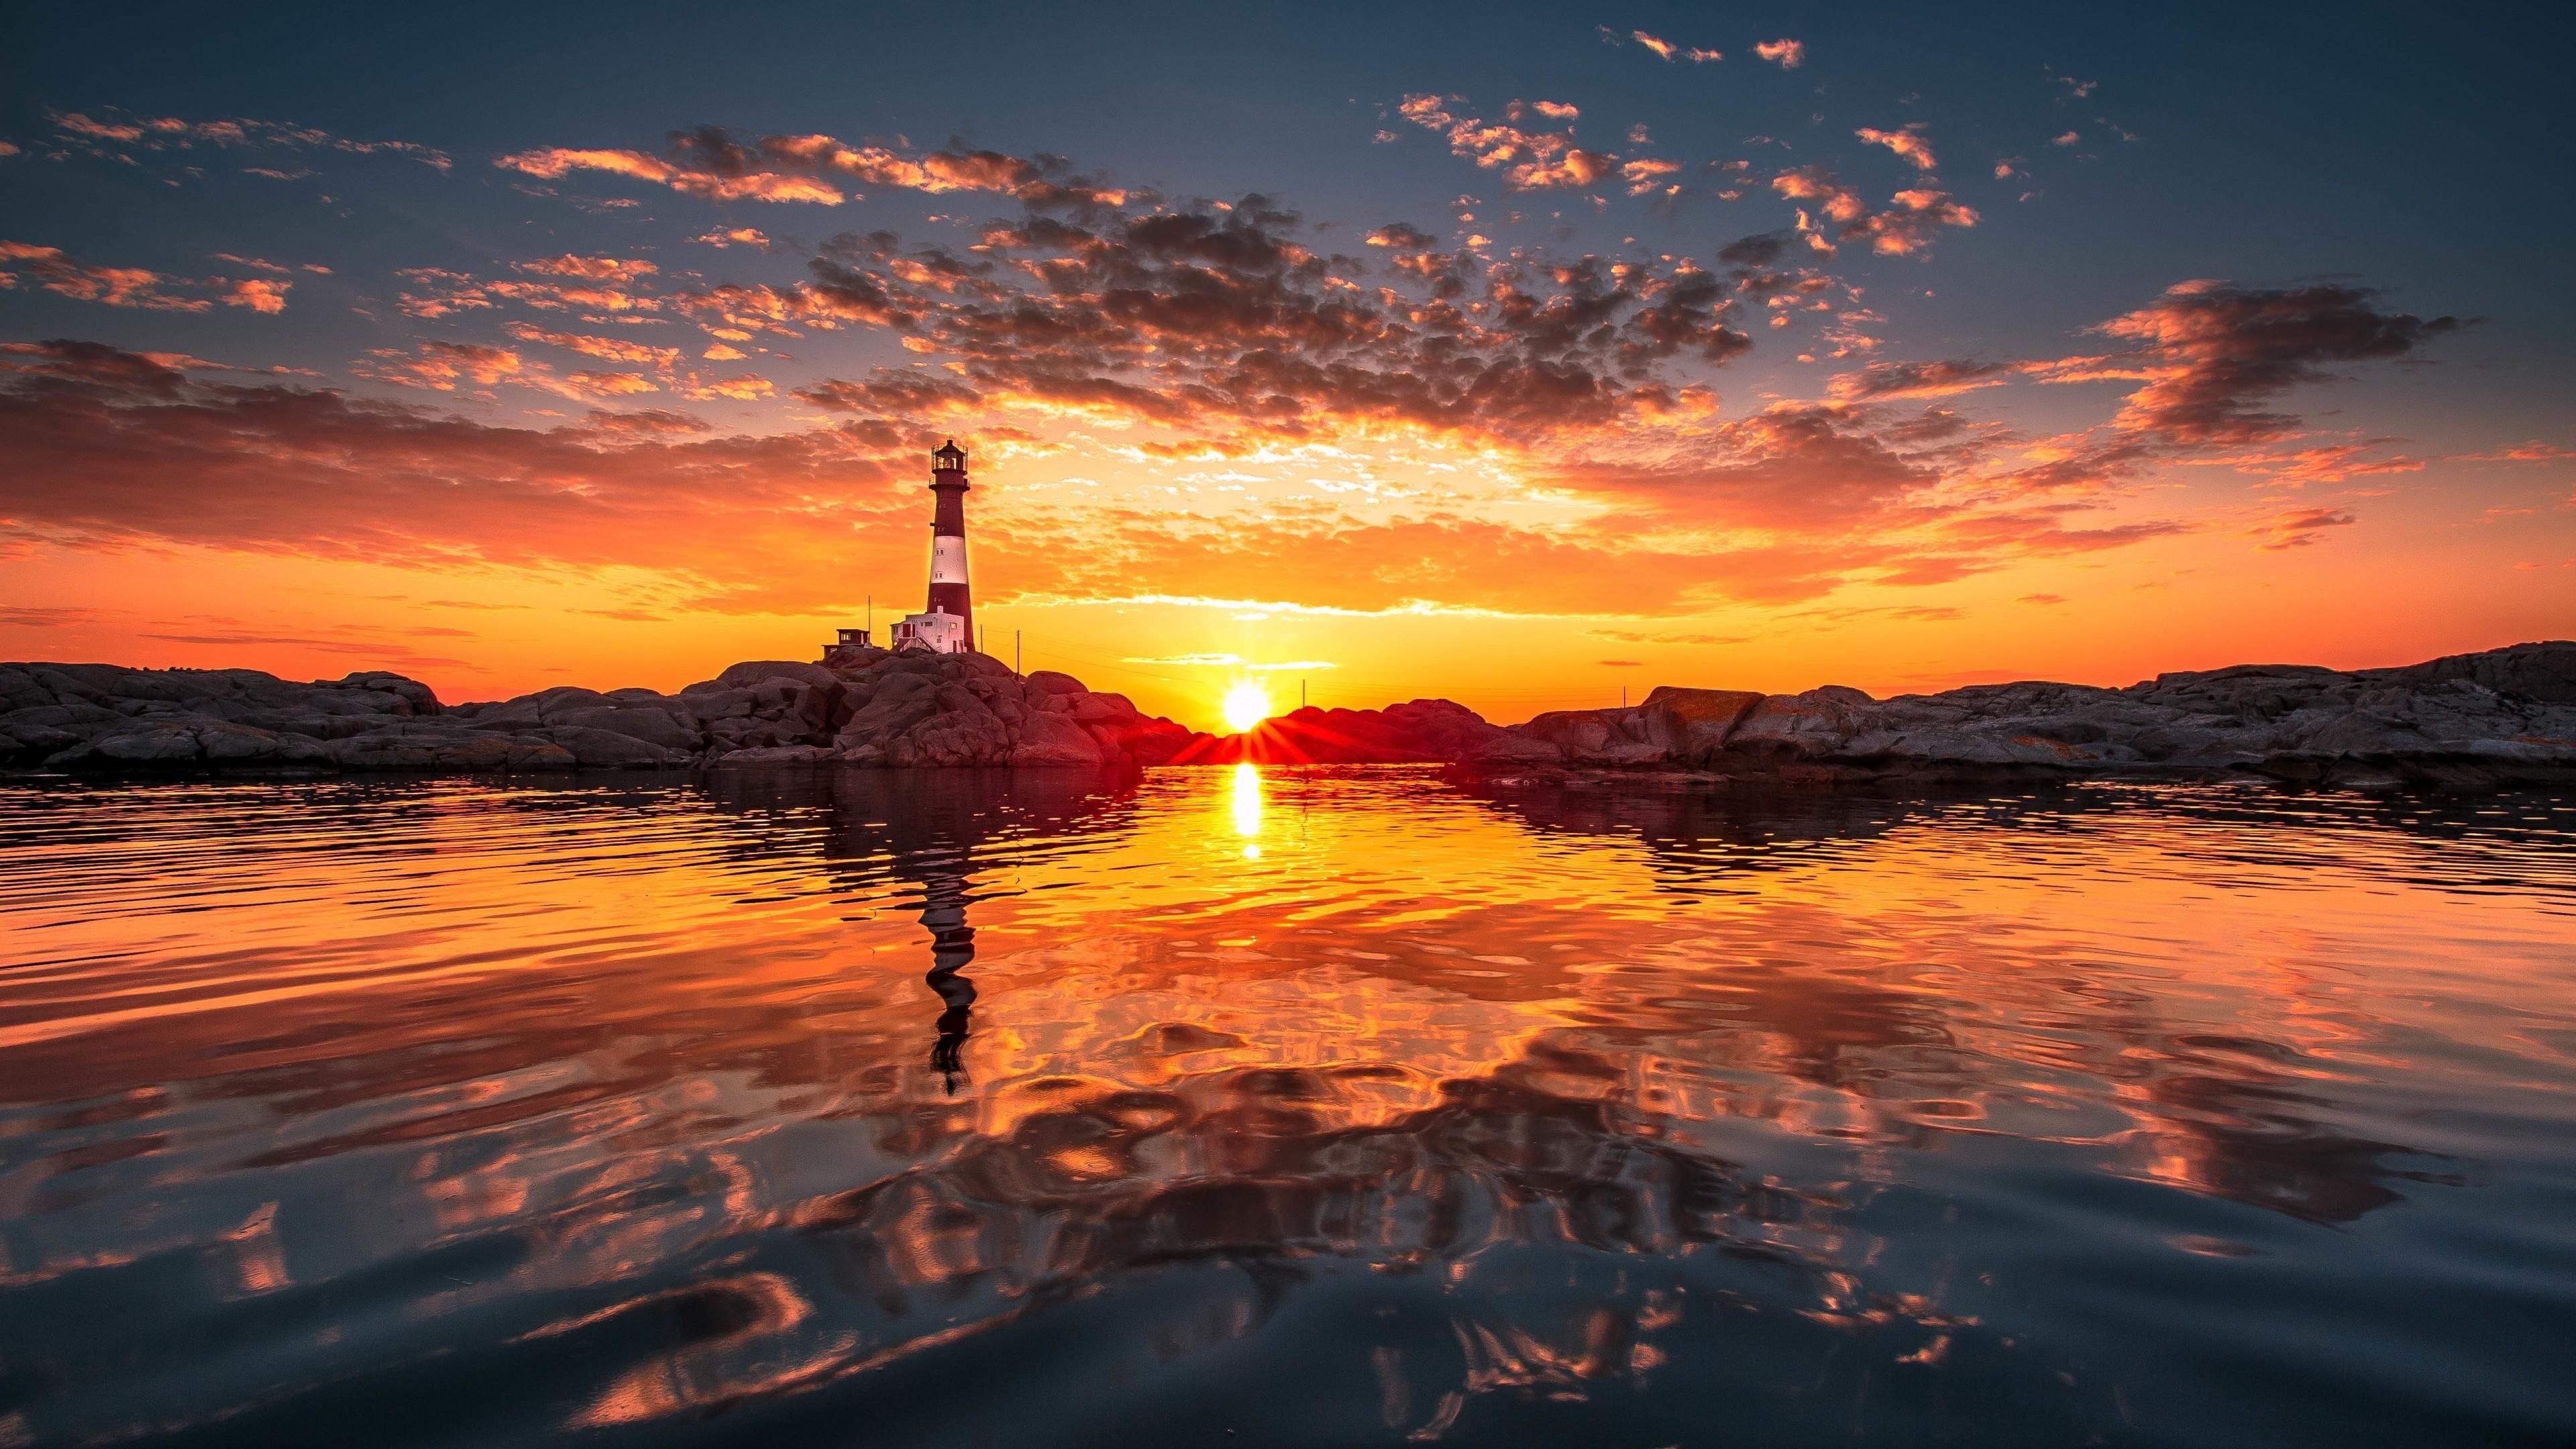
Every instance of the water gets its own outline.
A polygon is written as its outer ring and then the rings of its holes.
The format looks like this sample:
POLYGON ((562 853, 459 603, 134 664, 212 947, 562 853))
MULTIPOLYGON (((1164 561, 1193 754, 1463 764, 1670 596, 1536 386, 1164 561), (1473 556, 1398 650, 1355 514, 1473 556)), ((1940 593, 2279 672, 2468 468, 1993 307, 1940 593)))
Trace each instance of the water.
POLYGON ((2374 801, 2218 787, 2108 787, 1958 801, 1459 788, 1396 769, 1157 772, 1128 787, 1066 775, 751 773, 691 781, 0 785, 0 1445, 177 1440, 193 1444, 1466 1444, 2487 1442, 2576 1438, 2576 800, 2374 801))

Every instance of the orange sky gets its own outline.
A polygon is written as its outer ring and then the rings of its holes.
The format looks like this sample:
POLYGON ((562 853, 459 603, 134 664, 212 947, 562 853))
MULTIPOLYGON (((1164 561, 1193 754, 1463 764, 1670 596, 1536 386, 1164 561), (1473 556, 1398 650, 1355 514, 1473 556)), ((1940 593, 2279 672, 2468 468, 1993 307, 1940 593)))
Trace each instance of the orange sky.
MULTIPOLYGON (((1583 31, 1591 50, 1530 58, 1509 93, 1429 75, 1332 108, 1268 101, 1299 146, 1153 130, 1100 135, 1004 86, 974 101, 1025 144, 928 143, 836 125, 829 96, 779 97, 794 124, 654 130, 602 91, 591 123, 503 110, 397 141, 391 116, 330 127, 222 117, 179 84, 85 82, 0 134, 0 657, 260 668, 303 678, 390 667, 463 701, 570 683, 675 689, 744 658, 813 659, 834 628, 920 608, 927 574, 927 451, 952 434, 973 453, 972 574, 987 645, 1203 728, 1247 677, 1284 706, 1452 697, 1504 722, 1675 684, 1789 690, 1840 682, 1883 694, 2026 676, 2106 683, 2249 660, 2374 666, 2576 632, 2576 446, 2543 313, 2494 314, 2493 269, 2458 269, 2408 214, 2338 231, 2331 194, 2276 217, 2224 196, 2267 157, 2212 156, 2171 77, 2094 80, 2036 63, 2021 89, 1940 90, 1941 70, 1856 39, 1656 45, 1583 31), (1081 132, 1098 155, 1058 157, 1049 125, 1081 132), (2202 217, 2141 242, 2145 218, 2202 217)), ((2312 147, 2300 164, 2331 179, 2344 154, 2312 147)), ((1029 94, 1079 100, 1060 74, 1029 94)))

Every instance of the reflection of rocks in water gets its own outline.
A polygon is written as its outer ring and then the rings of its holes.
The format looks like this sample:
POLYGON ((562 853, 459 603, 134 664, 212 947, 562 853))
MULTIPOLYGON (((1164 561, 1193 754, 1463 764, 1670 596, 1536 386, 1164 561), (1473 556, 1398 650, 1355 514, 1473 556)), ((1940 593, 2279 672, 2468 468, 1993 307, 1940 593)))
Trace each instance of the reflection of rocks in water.
POLYGON ((1541 834, 1629 839, 1645 846, 1656 873, 1677 889, 1724 888, 1729 877, 1791 867, 1811 858, 1820 849, 1874 840, 1908 824, 1973 811, 1978 818, 2004 824, 2034 814, 2059 815, 2111 807, 2109 799, 2076 787, 2040 786, 2003 794, 1860 788, 1826 792, 1737 785, 1718 788, 1576 783, 1535 778, 1510 782, 1464 782, 1459 791, 1541 834))
MULTIPOLYGON (((2113 1088, 2113 1105, 2138 1123, 2147 1177, 2311 1221, 2346 1222, 2403 1199, 2398 1183, 2456 1180, 2395 1165, 2420 1150, 2353 1136, 2335 1127, 2336 1101, 2298 1088, 2295 1045, 2252 1037, 2207 1037, 2164 1013, 2156 1000, 2098 980, 2046 1009, 2066 1041, 2020 1039, 1993 1031, 1994 989, 1893 990, 1836 968, 1842 957, 1787 964, 1750 957, 1662 982, 1635 999, 1600 1000, 1588 1023, 1602 1045, 1641 1052, 1695 1050, 1739 1070, 1781 1074, 1851 1094, 1890 1130, 1905 1112, 1930 1107, 1933 1119, 1910 1122, 1911 1145, 1936 1146, 1944 1112, 1978 1113, 1971 1104, 2072 1065, 2113 1088)), ((1675 891, 1726 890, 1727 876, 1808 865, 1819 851, 1941 816, 1945 828, 2021 830, 2034 820, 2075 827, 2187 822, 2203 855, 2277 871, 2302 853, 2340 848, 2313 835, 2308 802, 2268 787, 2152 796, 2082 784, 2010 795, 1622 788, 1535 781, 1465 791, 1541 832, 1620 839, 1643 845, 1650 867, 1675 891)), ((2563 840, 2564 802, 2514 795, 2469 802, 2426 801, 2400 808, 2375 800, 2339 820, 2367 819, 2412 883, 2443 875, 2472 885, 2482 873, 2546 874, 2524 859, 2478 861, 2478 853, 2520 852, 2522 839, 2563 840), (2459 849, 2476 810, 2529 817, 2522 826, 2481 818, 2473 853, 2459 849)), ((2349 854, 2319 864, 2353 868, 2349 854)))
MULTIPOLYGON (((852 861, 888 855, 896 858, 898 876, 921 874, 903 868, 919 857, 944 850, 967 853, 1007 839, 1050 845, 1131 827, 1134 778, 1076 769, 887 771, 818 768, 711 772, 696 783, 710 803, 724 813, 776 815, 801 840, 819 818, 821 851, 827 860, 852 861)), ((778 849, 777 839, 752 839, 745 844, 768 856, 778 849)))
POLYGON ((1012 1330, 1024 1306, 1119 1298, 1188 1274, 1241 1276, 1231 1312, 1182 1312, 1179 1289, 1154 1288, 1153 1350, 1162 1359, 1249 1335, 1322 1278, 1365 1264, 1391 1307, 1350 1331, 1379 1341, 1373 1361, 1392 1429, 1437 1428, 1489 1393, 1564 1403, 1651 1391, 1664 1364, 1686 1361, 1679 1383, 1705 1383, 1710 1365, 1796 1341, 1808 1363, 1842 1361, 1813 1391, 1856 1391, 1875 1365, 1963 1356, 2051 1416, 2090 1398, 2056 1383, 2047 1364, 1939 1300, 1867 1286, 1873 1234, 1859 1219, 1869 1188, 1807 1189, 1774 1180, 1693 1143, 1690 1125, 1624 1100, 1628 1062, 1567 1048, 1478 1080, 1445 1083, 1437 1106, 1355 1126, 1365 1080, 1396 1068, 1227 1070, 1180 1078, 1161 1091, 1068 1080, 1051 1105, 912 1171, 795 1208, 789 1219, 824 1251, 847 1298, 887 1316, 880 1333, 1012 1330))

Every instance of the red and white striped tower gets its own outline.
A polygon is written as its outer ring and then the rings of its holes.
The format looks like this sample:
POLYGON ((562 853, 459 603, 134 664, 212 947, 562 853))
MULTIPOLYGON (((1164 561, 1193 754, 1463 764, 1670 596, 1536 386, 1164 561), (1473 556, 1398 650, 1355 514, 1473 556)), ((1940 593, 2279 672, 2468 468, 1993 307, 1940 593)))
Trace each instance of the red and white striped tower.
POLYGON ((973 650, 976 641, 973 633, 964 516, 964 497, 971 487, 966 466, 966 455, 951 439, 933 454, 934 466, 930 486, 936 498, 927 612, 955 615, 963 625, 962 649, 973 650))

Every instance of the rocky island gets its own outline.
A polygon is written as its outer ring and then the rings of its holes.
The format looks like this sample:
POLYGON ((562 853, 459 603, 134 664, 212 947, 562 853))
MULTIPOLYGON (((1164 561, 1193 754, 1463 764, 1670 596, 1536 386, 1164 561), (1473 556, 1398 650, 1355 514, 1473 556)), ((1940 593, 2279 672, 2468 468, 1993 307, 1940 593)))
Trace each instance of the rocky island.
POLYGON ((1837 685, 1789 695, 1663 686, 1632 708, 1553 712, 1506 728, 1446 700, 1418 700, 1377 710, 1301 709, 1231 737, 1200 734, 1058 672, 1017 673, 985 654, 836 648, 823 663, 746 661, 678 692, 554 688, 502 702, 443 705, 425 684, 382 671, 299 685, 255 670, 154 670, 95 664, 0 664, 0 765, 65 772, 386 771, 467 772, 730 767, 789 763, 902 769, 971 766, 1135 768, 1219 763, 1436 763, 1481 778, 1619 771, 1688 779, 1809 784, 1984 781, 2102 774, 2249 775, 2353 788, 2478 787, 2576 780, 2576 642, 2553 640, 2375 670, 2263 664, 2163 675, 2122 689, 2031 681, 1880 699, 1837 685))

